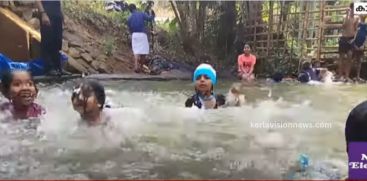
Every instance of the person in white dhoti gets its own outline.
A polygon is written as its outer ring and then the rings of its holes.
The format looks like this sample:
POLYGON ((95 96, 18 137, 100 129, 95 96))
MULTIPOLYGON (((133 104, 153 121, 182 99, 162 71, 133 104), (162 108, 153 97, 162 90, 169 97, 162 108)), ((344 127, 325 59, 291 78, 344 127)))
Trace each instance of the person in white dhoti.
POLYGON ((128 19, 127 23, 129 30, 132 35, 132 48, 134 55, 134 68, 136 73, 140 72, 142 69, 142 67, 145 62, 145 56, 149 54, 149 44, 146 31, 145 22, 146 21, 152 21, 154 20, 154 16, 149 16, 148 14, 141 12, 137 11, 135 4, 129 4, 129 9, 131 13, 130 17, 128 19))

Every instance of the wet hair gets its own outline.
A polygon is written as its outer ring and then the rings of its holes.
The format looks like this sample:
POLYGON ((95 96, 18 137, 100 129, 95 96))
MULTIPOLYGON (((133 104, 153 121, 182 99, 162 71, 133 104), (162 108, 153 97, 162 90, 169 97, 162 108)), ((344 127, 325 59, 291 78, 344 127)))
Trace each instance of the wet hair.
POLYGON ((5 71, 7 72, 2 73, 1 80, 1 92, 6 98, 10 98, 8 97, 11 83, 13 80, 13 74, 9 71, 5 71))
MULTIPOLYGON (((14 72, 27 72, 30 76, 30 77, 33 82, 33 78, 30 72, 23 70, 16 70, 12 71, 7 71, 3 73, 2 72, 1 81, 1 92, 4 96, 5 97, 9 99, 9 95, 10 87, 14 77, 14 72)), ((34 84, 36 91, 38 94, 38 89, 36 85, 37 84, 34 84)))
POLYGON ((146 3, 151 6, 154 5, 154 1, 150 0, 146 3))
POLYGON ((231 93, 240 93, 240 89, 241 89, 240 85, 233 85, 230 89, 231 93))
POLYGON ((132 12, 136 10, 137 9, 135 4, 129 4, 128 8, 130 12, 132 12))
POLYGON ((351 10, 354 10, 354 3, 352 3, 354 2, 350 3, 349 7, 350 7, 351 10))
POLYGON ((347 147, 347 153, 348 151, 348 144, 351 142, 367 142, 367 101, 364 102, 356 106, 350 113, 347 119, 345 129, 345 136, 347 147))
POLYGON ((314 61, 312 64, 313 67, 320 67, 321 66, 321 62, 319 61, 314 61))
POLYGON ((278 72, 277 72, 272 76, 272 80, 275 82, 281 82, 283 78, 284 77, 282 73, 278 72))
POLYGON ((216 97, 217 106, 221 106, 225 104, 226 100, 225 101, 225 96, 221 94, 218 94, 216 97))
POLYGON ((97 81, 87 80, 89 81, 84 81, 75 88, 71 98, 72 100, 74 99, 82 92, 84 97, 88 98, 90 96, 91 92, 93 92, 96 98, 98 103, 102 106, 100 106, 101 111, 104 107, 105 102, 106 98, 105 91, 104 87, 98 82, 97 81))
POLYGON ((311 63, 309 62, 304 62, 302 66, 302 70, 305 70, 311 68, 311 63))

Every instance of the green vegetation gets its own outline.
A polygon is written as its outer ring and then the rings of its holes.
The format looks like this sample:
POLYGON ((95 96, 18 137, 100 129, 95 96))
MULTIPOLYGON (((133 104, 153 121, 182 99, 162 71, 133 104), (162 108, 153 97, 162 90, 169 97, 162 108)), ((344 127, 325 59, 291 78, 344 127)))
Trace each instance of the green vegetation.
POLYGON ((116 48, 115 38, 111 36, 106 36, 104 39, 103 43, 104 51, 107 56, 111 56, 115 50, 116 48))
POLYGON ((179 28, 177 24, 177 18, 176 18, 172 20, 168 20, 168 19, 163 22, 157 22, 156 26, 157 26, 158 31, 162 33, 164 37, 165 41, 163 43, 161 40, 160 44, 161 42, 160 46, 165 49, 172 52, 175 51, 179 50, 181 46, 179 36, 178 38, 179 28))
POLYGON ((127 18, 129 14, 128 12, 113 12, 115 11, 110 12, 106 11, 104 5, 104 1, 89 1, 69 0, 64 0, 66 1, 62 1, 63 5, 64 12, 71 17, 80 21, 103 20, 104 19, 113 23, 117 25, 125 25, 127 18))
MULTIPOLYGON (((227 67, 235 64, 236 57, 241 50, 244 42, 251 42, 254 37, 246 36, 253 33, 254 29, 247 29, 245 28, 256 24, 265 26, 257 28, 256 32, 263 35, 257 37, 256 42, 254 43, 257 55, 265 55, 267 52, 269 56, 262 61, 260 71, 270 74, 277 71, 281 71, 290 73, 298 71, 299 61, 302 59, 315 48, 317 43, 303 40, 306 34, 308 38, 315 39, 318 32, 317 28, 313 29, 303 30, 304 25, 303 21, 304 15, 296 14, 301 11, 305 11, 305 7, 306 2, 296 1, 249 1, 170 1, 166 4, 170 6, 175 15, 174 19, 158 22, 156 27, 157 37, 161 50, 175 54, 183 52, 185 56, 195 57, 197 59, 202 56, 209 55, 213 56, 211 63, 227 67), (271 43, 270 50, 261 49, 256 47, 266 47, 267 39, 268 24, 271 20, 273 23, 271 30, 272 36, 278 36, 281 41, 271 43), (273 15, 269 14, 272 7, 273 15), (274 14, 280 14, 275 17, 274 14)), ((126 27, 126 21, 130 12, 107 12, 104 8, 104 1, 87 1, 67 0, 63 2, 65 11, 68 15, 80 21, 105 27, 116 26, 127 32, 126 27)), ((110 55, 115 49, 115 40, 107 35, 104 41, 105 52, 110 55)), ((324 16, 329 18, 326 23, 342 22, 344 16, 339 12, 330 12, 324 16)), ((336 47, 338 42, 337 38, 328 38, 323 41, 323 46, 332 47, 336 47)), ((318 14, 312 14, 309 18, 311 21, 308 27, 316 27, 320 22, 318 14)), ((345 0, 338 1, 337 0, 324 2, 328 5, 348 5, 350 1, 345 0)), ((318 11, 318 1, 308 5, 309 11, 318 11)), ((146 6, 139 0, 133 0, 128 3, 135 3, 141 10, 146 6)), ((338 34, 341 30, 323 30, 329 34, 338 34)))

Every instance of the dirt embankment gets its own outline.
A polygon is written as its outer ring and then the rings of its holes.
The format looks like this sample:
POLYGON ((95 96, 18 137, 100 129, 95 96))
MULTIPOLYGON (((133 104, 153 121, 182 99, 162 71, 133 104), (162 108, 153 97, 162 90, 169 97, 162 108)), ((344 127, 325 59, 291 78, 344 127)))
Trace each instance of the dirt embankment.
POLYGON ((111 26, 107 21, 103 22, 99 25, 93 24, 89 24, 88 22, 80 23, 67 16, 66 15, 65 20, 63 51, 67 52, 72 57, 85 66, 89 66, 90 73, 125 73, 132 72, 133 64, 133 56, 131 50, 127 44, 126 40, 122 38, 127 36, 115 27, 111 26), (110 40, 107 40, 105 33, 109 34, 110 40))
MULTIPOLYGON (((73 18, 66 13, 65 14, 65 20, 63 38, 63 46, 62 50, 88 70, 88 73, 127 73, 132 72, 133 64, 133 56, 128 43, 128 36, 127 32, 108 20, 100 17, 92 17, 95 18, 85 21, 81 21, 73 18)), ((12 2, 6 1, 2 1, 0 5, 11 10, 28 23, 30 26, 39 31, 40 23, 35 13, 36 7, 34 3, 29 1, 12 2)))
MULTIPOLYGON (((62 50, 78 63, 82 70, 87 70, 87 73, 105 73, 110 74, 133 73, 133 56, 130 44, 129 33, 125 23, 128 14, 117 14, 118 18, 111 18, 107 12, 95 12, 88 7, 84 10, 78 6, 78 2, 76 1, 72 4, 64 4, 64 17, 63 46, 62 50)), ((146 73, 157 74, 169 73, 175 75, 191 73, 193 67, 202 60, 194 57, 185 55, 178 50, 167 51, 170 44, 167 38, 167 33, 163 30, 159 30, 154 40, 154 54, 148 55, 149 63, 146 73), (174 69, 177 71, 170 71, 174 69)), ((7 4, 2 0, 3 6, 10 9, 27 22, 30 26, 39 31, 40 26, 40 22, 35 12, 37 9, 34 3, 29 1, 21 1, 12 5, 11 3, 7 4)), ((74 70, 69 65, 68 70, 74 70)))

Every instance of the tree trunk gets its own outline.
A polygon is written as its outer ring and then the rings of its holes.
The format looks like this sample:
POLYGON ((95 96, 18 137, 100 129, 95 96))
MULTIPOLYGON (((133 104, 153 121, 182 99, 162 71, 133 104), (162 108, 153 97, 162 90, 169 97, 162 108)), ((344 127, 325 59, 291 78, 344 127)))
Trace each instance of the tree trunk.
POLYGON ((174 10, 175 15, 178 20, 180 28, 180 33, 182 41, 183 48, 185 52, 190 54, 195 55, 195 50, 193 46, 194 43, 191 36, 190 35, 190 31, 188 27, 188 21, 191 19, 187 17, 187 13, 184 12, 188 12, 189 7, 187 3, 180 2, 176 2, 171 0, 170 2, 173 10, 174 10))
POLYGON ((201 43, 204 35, 205 26, 206 10, 207 2, 205 1, 200 1, 199 4, 199 10, 197 18, 196 26, 197 26, 198 39, 199 39, 201 43))
POLYGON ((183 28, 181 17, 178 11, 177 6, 175 2, 176 1, 169 0, 171 1, 169 1, 174 12, 176 18, 177 18, 180 28, 183 28))
POLYGON ((235 35, 234 29, 236 22, 236 2, 234 1, 226 1, 222 2, 222 9, 221 7, 222 12, 219 21, 219 27, 217 44, 217 48, 220 50, 222 58, 228 54, 232 47, 235 35))
POLYGON ((269 51, 271 46, 272 38, 273 30, 272 32, 273 24, 273 3, 274 3, 273 1, 269 1, 269 12, 268 10, 269 16, 268 32, 267 39, 267 56, 269 56, 269 51))
MULTIPOLYGON (((284 9, 282 15, 283 15, 282 18, 282 22, 286 22, 288 18, 287 17, 288 13, 290 9, 290 3, 292 2, 286 1, 284 4, 284 9)), ((284 25, 288 23, 282 23, 282 29, 283 33, 285 29, 286 29, 284 25)))

